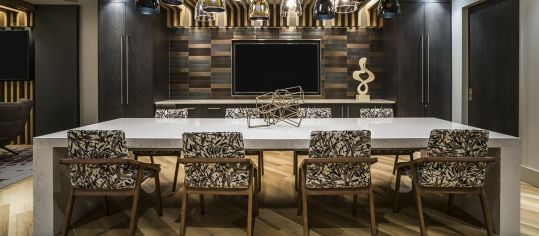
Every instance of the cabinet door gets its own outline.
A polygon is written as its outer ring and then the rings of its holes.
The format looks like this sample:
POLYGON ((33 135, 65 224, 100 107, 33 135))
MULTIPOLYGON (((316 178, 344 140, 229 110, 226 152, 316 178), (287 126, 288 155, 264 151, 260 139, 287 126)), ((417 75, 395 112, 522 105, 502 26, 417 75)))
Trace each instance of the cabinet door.
POLYGON ((98 71, 99 77, 99 121, 105 121, 121 117, 124 111, 125 97, 125 92, 122 86, 124 85, 123 58, 124 41, 125 23, 125 7, 124 3, 99 3, 99 26, 98 39, 99 47, 98 51, 99 65, 98 71))
POLYGON ((134 5, 134 1, 125 3, 126 9, 126 83, 128 110, 125 115, 128 117, 150 117, 153 113, 153 51, 153 39, 154 33, 153 24, 154 16, 143 15, 137 11, 134 5))
POLYGON ((424 104, 425 100, 424 93, 425 79, 423 71, 425 66, 423 53, 425 49, 424 41, 425 7, 425 3, 401 3, 401 15, 396 19, 398 27, 395 35, 396 39, 396 49, 397 59, 396 63, 398 79, 398 104, 399 116, 410 117, 419 117, 424 116, 424 104))
POLYGON ((425 100, 427 107, 426 112, 426 116, 439 118, 447 120, 451 120, 451 101, 452 97, 451 90, 451 3, 425 3, 425 17, 426 21, 425 28, 426 39, 425 44, 426 70, 426 89, 425 100))

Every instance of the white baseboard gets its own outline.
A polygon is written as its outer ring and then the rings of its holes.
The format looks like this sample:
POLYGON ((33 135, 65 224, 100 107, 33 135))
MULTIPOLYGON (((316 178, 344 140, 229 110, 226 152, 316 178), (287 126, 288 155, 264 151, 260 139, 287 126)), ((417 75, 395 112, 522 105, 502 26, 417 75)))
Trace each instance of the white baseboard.
POLYGON ((521 179, 522 181, 537 187, 539 187, 539 170, 534 169, 526 166, 521 166, 521 179))

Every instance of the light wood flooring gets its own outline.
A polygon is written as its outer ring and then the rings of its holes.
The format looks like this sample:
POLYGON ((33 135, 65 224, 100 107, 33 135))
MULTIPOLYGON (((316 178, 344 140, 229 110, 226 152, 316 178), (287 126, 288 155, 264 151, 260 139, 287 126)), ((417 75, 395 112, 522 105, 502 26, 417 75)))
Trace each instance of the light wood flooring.
MULTIPOLYGON (((256 218, 255 235, 302 235, 302 218, 296 215, 295 191, 293 190, 292 159, 292 152, 265 152, 265 174, 263 178, 263 188, 260 194, 260 215, 256 218)), ((397 214, 392 213, 393 191, 390 186, 394 179, 392 172, 394 158, 381 156, 378 163, 373 166, 373 178, 375 189, 376 216, 380 235, 419 235, 419 230, 415 203, 411 194, 401 194, 401 202, 402 210, 397 214)), ((309 199, 311 235, 370 235, 366 196, 359 196, 357 217, 351 214, 351 197, 314 196, 309 199)), ((245 235, 247 198, 230 196, 206 196, 206 215, 201 215, 198 206, 198 197, 191 198, 187 216, 187 235, 245 235)), ((162 165, 161 179, 164 213, 162 217, 158 217, 154 209, 155 197, 151 194, 154 190, 153 180, 144 184, 140 210, 137 234, 144 235, 177 235, 179 231, 178 219, 180 203, 180 192, 172 193, 171 188, 175 158, 171 157, 156 157, 156 162, 162 165)), ((0 235, 32 235, 32 178, 28 178, 0 191, 0 235)), ((487 235, 482 225, 456 209, 450 215, 446 213, 447 196, 437 195, 425 195, 424 200, 427 226, 429 235, 487 235)), ((105 216, 102 207, 98 207, 82 219, 72 223, 71 235, 126 235, 129 227, 130 198, 116 198, 111 200, 109 216, 105 216)), ((521 187, 521 235, 539 235, 539 189, 522 182, 521 187)), ((410 181, 404 180, 404 188, 410 188, 410 181)), ((179 187, 183 179, 180 175, 179 187)), ((149 161, 146 157, 141 161, 149 161)))

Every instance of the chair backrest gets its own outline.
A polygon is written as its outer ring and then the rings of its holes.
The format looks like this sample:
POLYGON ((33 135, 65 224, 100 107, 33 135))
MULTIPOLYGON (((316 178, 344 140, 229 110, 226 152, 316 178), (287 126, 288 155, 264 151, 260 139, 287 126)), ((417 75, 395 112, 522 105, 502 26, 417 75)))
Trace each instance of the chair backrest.
POLYGON ((472 130, 450 129, 435 129, 431 131, 427 149, 427 156, 432 157, 486 157, 488 154, 488 149, 487 145, 488 139, 488 131, 484 130, 472 130))
POLYGON ((392 118, 394 117, 394 113, 392 108, 361 108, 360 111, 360 118, 392 118))
POLYGON ((3 102, 0 102, 0 147, 6 145, 14 139, 20 134, 24 131, 24 127, 30 116, 30 112, 33 105, 32 100, 25 99, 21 99, 17 102, 11 102, 7 103, 3 102))
MULTIPOLYGON (((246 164, 238 163, 199 163, 193 164, 187 163, 185 166, 185 178, 184 182, 187 187, 198 188, 248 188, 249 184, 249 170, 246 164)), ((206 133, 183 133, 182 137, 184 156, 186 158, 241 158, 245 157, 244 144, 242 134, 238 132, 210 132, 206 133)))
POLYGON ((186 109, 156 109, 155 114, 155 118, 187 118, 188 116, 188 110, 186 109))
POLYGON ((250 118, 259 118, 260 116, 258 108, 227 108, 225 111, 225 118, 239 119, 243 118, 247 118, 248 115, 250 115, 250 118))
POLYGON ((120 130, 69 130, 67 134, 68 138, 68 157, 76 159, 96 159, 117 158, 129 156, 124 132, 120 130))
POLYGON ((371 134, 369 130, 348 130, 346 131, 313 131, 311 134, 309 149, 309 157, 313 158, 349 157, 370 157, 371 145, 371 134))
POLYGON ((301 117, 304 118, 330 118, 332 117, 331 108, 299 108, 299 112, 301 117))

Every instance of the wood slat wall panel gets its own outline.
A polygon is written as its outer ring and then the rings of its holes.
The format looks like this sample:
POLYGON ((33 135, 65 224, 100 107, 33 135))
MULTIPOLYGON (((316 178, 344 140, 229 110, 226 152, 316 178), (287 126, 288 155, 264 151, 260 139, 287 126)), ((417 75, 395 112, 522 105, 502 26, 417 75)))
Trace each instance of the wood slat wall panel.
MULTIPOLYGON (((382 31, 378 29, 347 28, 235 28, 213 27, 215 28, 195 28, 175 29, 171 30, 170 43, 170 99, 232 99, 232 72, 231 43, 233 39, 321 39, 321 76, 322 96, 315 96, 321 98, 354 98, 358 82, 352 79, 352 73, 360 68, 358 62, 361 57, 368 57, 368 68, 376 74, 376 80, 369 84, 371 97, 376 98, 382 98, 388 92, 383 90, 389 82, 385 78, 382 42, 382 31)), ((268 65, 269 69, 275 65, 268 65)))

